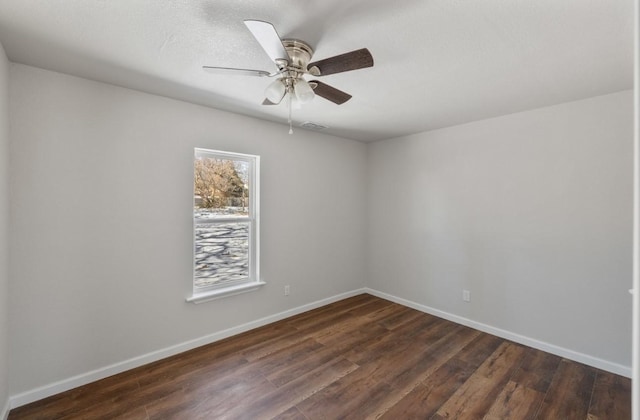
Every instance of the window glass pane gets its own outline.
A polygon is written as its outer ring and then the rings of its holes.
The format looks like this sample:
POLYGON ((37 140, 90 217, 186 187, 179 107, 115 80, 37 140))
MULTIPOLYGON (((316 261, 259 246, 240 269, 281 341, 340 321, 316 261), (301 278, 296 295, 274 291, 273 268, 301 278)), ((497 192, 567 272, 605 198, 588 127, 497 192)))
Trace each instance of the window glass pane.
POLYGON ((217 219, 227 217, 238 217, 249 216, 249 193, 250 189, 249 180, 249 163, 245 161, 204 156, 196 156, 194 163, 194 216, 195 220, 217 219))
POLYGON ((210 292, 224 291, 229 286, 255 282, 259 280, 258 247, 258 192, 259 156, 196 148, 194 152, 194 196, 193 203, 194 225, 194 295, 204 295, 210 292))
POLYGON ((219 223, 195 225, 195 287, 200 288, 213 286, 245 280, 249 277, 249 222, 236 222, 232 223, 219 223))

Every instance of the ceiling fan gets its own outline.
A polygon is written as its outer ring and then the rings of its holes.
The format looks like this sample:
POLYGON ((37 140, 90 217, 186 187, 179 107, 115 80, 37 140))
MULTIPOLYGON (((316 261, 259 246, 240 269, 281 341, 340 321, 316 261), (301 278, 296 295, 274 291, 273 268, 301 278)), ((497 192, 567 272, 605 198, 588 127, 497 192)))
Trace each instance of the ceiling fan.
POLYGON ((265 99, 262 105, 276 105, 282 102, 285 96, 289 95, 289 113, 294 99, 300 103, 306 103, 310 101, 317 95, 339 105, 351 99, 351 95, 322 82, 317 80, 306 81, 303 76, 308 74, 314 77, 319 77, 373 66, 373 58, 368 50, 364 48, 321 60, 310 62, 314 50, 305 42, 295 39, 281 39, 273 25, 267 22, 256 20, 245 20, 244 23, 276 66, 276 70, 272 72, 260 70, 207 66, 202 66, 205 71, 220 74, 233 74, 262 77, 279 77, 265 89, 265 99))

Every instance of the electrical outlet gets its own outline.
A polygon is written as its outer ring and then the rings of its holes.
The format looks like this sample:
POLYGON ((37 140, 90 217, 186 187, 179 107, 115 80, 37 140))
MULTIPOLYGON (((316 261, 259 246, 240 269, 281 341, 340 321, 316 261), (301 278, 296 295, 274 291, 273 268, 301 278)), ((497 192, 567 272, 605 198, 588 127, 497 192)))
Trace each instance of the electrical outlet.
POLYGON ((285 285, 284 288, 284 294, 285 296, 289 296, 290 294, 290 285, 285 285))
POLYGON ((468 302, 470 302, 470 291, 468 290, 463 290, 462 293, 462 297, 463 301, 468 302))

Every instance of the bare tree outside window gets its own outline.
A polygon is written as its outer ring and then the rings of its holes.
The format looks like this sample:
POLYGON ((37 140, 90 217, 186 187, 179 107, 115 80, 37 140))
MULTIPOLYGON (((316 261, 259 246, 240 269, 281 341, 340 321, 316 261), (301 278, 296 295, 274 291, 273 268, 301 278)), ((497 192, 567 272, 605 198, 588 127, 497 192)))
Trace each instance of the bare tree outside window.
POLYGON ((246 202, 249 198, 247 188, 247 181, 248 164, 244 162, 204 157, 198 157, 194 163, 194 191, 196 196, 194 203, 195 207, 200 210, 208 210, 212 214, 220 213, 225 214, 241 214, 246 213, 246 202))

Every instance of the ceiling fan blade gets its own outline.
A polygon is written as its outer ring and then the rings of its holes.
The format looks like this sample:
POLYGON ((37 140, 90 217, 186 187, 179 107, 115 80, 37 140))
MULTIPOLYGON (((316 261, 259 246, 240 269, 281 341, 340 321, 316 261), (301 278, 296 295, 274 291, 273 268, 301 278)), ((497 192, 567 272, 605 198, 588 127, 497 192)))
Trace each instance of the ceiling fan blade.
POLYGON ((352 98, 352 96, 344 92, 322 82, 315 80, 313 80, 308 83, 313 87, 315 84, 314 91, 315 94, 324 98, 339 105, 342 104, 352 98))
POLYGON ((373 58, 367 48, 357 50, 311 63, 307 66, 311 74, 318 76, 322 76, 359 69, 373 66, 374 64, 373 58), (313 67, 317 68, 318 72, 313 71, 313 67))
POLYGON ((282 42, 273 25, 267 22, 256 20, 245 20, 244 23, 268 55, 274 62, 283 61, 289 62, 289 56, 282 42))
POLYGON ((270 101, 269 99, 265 98, 263 102, 262 101, 262 105, 278 105, 275 103, 270 101))
POLYGON ((279 73, 272 74, 266 71, 260 70, 245 69, 235 68, 217 67, 213 66, 203 66, 203 70, 215 74, 223 74, 242 75, 246 76, 269 77, 279 73))

